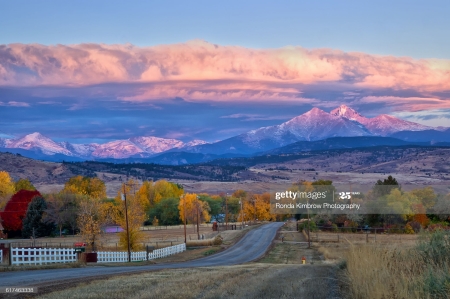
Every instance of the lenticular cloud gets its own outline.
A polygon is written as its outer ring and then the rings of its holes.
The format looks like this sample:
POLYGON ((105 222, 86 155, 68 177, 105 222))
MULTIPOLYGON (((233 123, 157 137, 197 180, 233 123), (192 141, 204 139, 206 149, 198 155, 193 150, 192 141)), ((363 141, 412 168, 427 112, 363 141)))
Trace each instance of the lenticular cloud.
POLYGON ((287 98, 298 97, 300 92, 299 84, 341 84, 370 89, 382 88, 405 89, 433 92, 450 90, 450 60, 422 59, 418 60, 406 57, 380 56, 361 53, 350 53, 329 49, 318 49, 310 50, 300 47, 288 47, 277 49, 252 49, 235 46, 222 46, 200 41, 192 41, 187 43, 149 47, 137 47, 129 44, 121 45, 89 44, 67 45, 11 44, 0 46, 0 86, 30 86, 45 85, 68 86, 83 86, 108 83, 151 83, 155 85, 125 99, 130 100, 142 100, 161 97, 183 96, 189 98, 204 98, 213 97, 224 100, 243 97, 258 98, 287 98))

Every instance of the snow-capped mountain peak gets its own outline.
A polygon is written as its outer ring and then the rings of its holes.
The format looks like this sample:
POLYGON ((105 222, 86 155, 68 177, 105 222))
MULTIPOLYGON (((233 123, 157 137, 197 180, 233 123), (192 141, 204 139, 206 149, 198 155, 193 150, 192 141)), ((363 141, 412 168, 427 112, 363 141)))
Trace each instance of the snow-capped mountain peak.
POLYGON ((330 114, 332 115, 346 118, 350 120, 356 121, 363 124, 368 120, 364 117, 355 110, 345 105, 340 105, 339 107, 331 111, 330 114))
POLYGON ((144 151, 148 153, 153 154, 160 153, 169 150, 173 148, 179 148, 184 146, 184 143, 182 141, 175 139, 168 139, 150 136, 142 136, 138 137, 133 137, 128 140, 133 143, 139 147, 144 151))
POLYGON ((366 123, 364 124, 372 133, 376 135, 387 136, 397 132, 404 131, 418 131, 431 130, 435 128, 404 120, 386 114, 382 114, 372 118, 368 119, 366 123))
POLYGON ((433 130, 444 132, 449 129, 442 127, 435 128, 404 120, 386 114, 382 114, 372 118, 366 118, 355 110, 345 105, 341 105, 329 113, 318 108, 314 108, 285 122, 278 125, 263 127, 249 131, 243 134, 210 144, 202 140, 195 140, 185 143, 180 140, 163 138, 151 136, 141 136, 120 140, 115 140, 101 144, 94 143, 88 144, 74 144, 67 142, 55 142, 49 138, 37 132, 18 138, 6 138, 0 135, 0 147, 39 151, 46 155, 62 154, 68 156, 85 159, 106 158, 122 159, 132 157, 146 158, 168 151, 182 151, 198 153, 244 153, 248 154, 271 149, 299 141, 310 141, 321 140, 333 137, 380 136, 388 136, 401 131, 413 132, 418 131, 433 130))
POLYGON ((100 158, 112 158, 119 159, 128 157, 136 155, 145 152, 144 150, 129 140, 116 140, 102 144, 96 148, 92 155, 93 157, 100 158))
POLYGON ((32 133, 17 139, 9 139, 5 141, 6 148, 18 148, 28 150, 39 150, 43 153, 48 155, 61 154, 69 156, 73 156, 72 152, 63 147, 49 138, 37 132, 32 133))

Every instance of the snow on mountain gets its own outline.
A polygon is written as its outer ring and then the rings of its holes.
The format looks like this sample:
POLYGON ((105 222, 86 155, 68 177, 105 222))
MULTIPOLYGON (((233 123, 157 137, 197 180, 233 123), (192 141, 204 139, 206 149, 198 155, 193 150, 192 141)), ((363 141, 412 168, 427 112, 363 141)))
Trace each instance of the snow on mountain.
POLYGON ((335 109, 330 112, 331 115, 338 116, 346 118, 350 120, 356 121, 362 124, 364 124, 368 119, 360 114, 356 111, 353 109, 345 105, 340 105, 339 107, 335 109))
POLYGON ((67 142, 57 143, 37 132, 18 138, 0 135, 0 147, 39 151, 46 155, 60 154, 77 158, 87 159, 98 158, 107 158, 122 159, 132 157, 147 157, 166 152, 178 152, 183 151, 192 153, 235 154, 250 154, 261 151, 265 151, 300 141, 313 141, 326 139, 332 137, 383 136, 388 136, 402 132, 408 132, 408 136, 415 132, 429 130, 446 132, 447 128, 441 127, 435 128, 404 120, 384 114, 371 118, 366 118, 353 109, 345 105, 342 105, 328 113, 315 107, 311 110, 279 125, 263 127, 214 143, 210 144, 202 140, 195 140, 185 143, 176 139, 168 139, 150 136, 133 137, 125 140, 117 140, 101 144, 94 143, 88 144, 74 144, 67 142))
POLYGON ((194 140, 187 143, 174 139, 168 139, 150 136, 133 137, 126 140, 117 140, 101 144, 96 143, 84 144, 77 144, 66 142, 57 143, 37 132, 18 139, 12 139, 0 138, 0 147, 7 148, 15 148, 29 150, 39 150, 46 155, 61 154, 85 159, 96 158, 110 158, 121 159, 134 156, 147 157, 173 149, 179 149, 187 147, 192 147, 197 145, 206 144, 206 142, 201 140, 194 140))
POLYGON ((72 152, 68 150, 59 144, 55 142, 49 138, 37 132, 30 134, 23 137, 16 139, 10 139, 6 140, 5 145, 6 148, 18 148, 28 150, 39 150, 43 153, 47 155, 64 154, 62 155, 73 156, 72 152))
POLYGON ((372 133, 378 135, 383 136, 387 136, 397 132, 404 131, 417 131, 432 130, 435 128, 400 119, 389 115, 383 114, 376 117, 370 119, 365 125, 372 133))
POLYGON ((118 140, 99 145, 96 150, 92 154, 92 156, 98 158, 111 158, 120 159, 125 158, 146 152, 141 148, 129 140, 118 140))
POLYGON ((70 151, 75 155, 81 157, 90 157, 92 154, 100 145, 96 143, 84 144, 75 144, 67 142, 60 142, 60 145, 66 149, 70 151))
POLYGON ((193 140, 184 144, 183 147, 183 148, 186 147, 191 147, 195 146, 200 145, 208 144, 208 142, 201 140, 196 139, 194 140, 193 140))
POLYGON ((173 149, 179 149, 184 148, 187 146, 194 146, 200 144, 205 144, 206 142, 199 140, 194 140, 185 144, 184 142, 176 139, 168 139, 150 136, 142 136, 138 137, 134 137, 126 140, 118 140, 99 145, 97 147, 92 153, 92 156, 98 158, 112 158, 121 159, 133 156, 147 157, 173 149))
POLYGON ((377 116, 373 118, 367 118, 359 114, 359 113, 345 105, 341 105, 341 106, 331 111, 330 114, 337 116, 339 116, 358 122, 366 127, 372 134, 377 135, 384 136, 388 136, 394 133, 402 131, 421 131, 428 130, 432 129, 439 130, 439 129, 404 120, 388 115, 384 114, 377 116))
POLYGON ((154 154, 163 152, 169 150, 173 148, 180 148, 184 146, 184 144, 182 141, 174 139, 168 139, 149 136, 151 137, 140 136, 142 137, 133 137, 128 140, 132 142, 139 147, 144 151, 150 154, 154 154))
POLYGON ((350 136, 367 136, 371 134, 364 127, 359 124, 342 117, 332 115, 318 108, 314 108, 309 111, 286 122, 279 125, 262 128, 250 131, 243 135, 243 141, 251 146, 256 147, 269 140, 275 142, 281 146, 298 141, 309 141, 322 139, 339 136, 345 137, 350 136))

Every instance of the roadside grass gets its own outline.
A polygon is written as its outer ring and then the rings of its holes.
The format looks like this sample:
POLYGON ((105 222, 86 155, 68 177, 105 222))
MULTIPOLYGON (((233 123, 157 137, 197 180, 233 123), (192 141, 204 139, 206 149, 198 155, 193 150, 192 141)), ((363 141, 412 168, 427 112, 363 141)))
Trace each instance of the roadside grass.
POLYGON ((217 252, 217 249, 210 249, 204 252, 203 253, 204 256, 208 256, 213 254, 217 252))
POLYGON ((302 258, 305 257, 306 259, 306 263, 309 264, 321 263, 322 261, 321 257, 317 250, 313 248, 308 249, 307 245, 303 245, 286 243, 277 242, 267 254, 261 259, 257 262, 263 263, 282 264, 302 264, 302 258))
POLYGON ((349 298, 385 299, 396 298, 420 299, 427 298, 440 299, 449 298, 450 290, 450 232, 439 231, 431 234, 424 235, 417 245, 411 248, 406 248, 399 246, 363 245, 355 245, 351 244, 345 258, 347 277, 346 283, 349 288, 349 298))
POLYGON ((221 298, 329 298, 333 281, 323 278, 332 277, 334 270, 332 266, 326 265, 315 266, 305 265, 280 265, 258 264, 243 265, 224 267, 211 267, 188 269, 173 269, 123 276, 118 276, 104 280, 95 281, 64 290, 42 295, 38 297, 43 299, 90 298, 106 299, 115 298, 128 298, 132 299, 139 298, 221 298))
POLYGON ((188 261, 204 257, 206 252, 214 250, 214 254, 219 252, 223 250, 224 249, 220 246, 210 246, 212 247, 196 248, 188 248, 185 252, 166 257, 164 258, 156 259, 153 261, 157 264, 166 263, 175 263, 188 261))
POLYGON ((183 262, 205 257, 205 252, 210 251, 209 255, 220 252, 233 245, 243 237, 247 232, 260 226, 261 225, 252 225, 254 226, 249 226, 242 230, 231 230, 223 231, 214 238, 203 240, 188 241, 188 246, 200 246, 205 248, 189 248, 184 252, 163 258, 153 260, 128 263, 92 263, 86 264, 80 261, 79 262, 62 264, 53 264, 30 266, 6 266, 0 265, 0 272, 27 270, 56 269, 65 268, 73 268, 99 266, 109 267, 128 266, 141 266, 153 264, 168 263, 183 262), (221 242, 224 246, 218 246, 221 242))
POLYGON ((75 268, 79 268, 84 267, 87 265, 85 263, 81 262, 72 262, 70 263, 57 264, 35 265, 16 265, 6 266, 0 265, 0 272, 18 271, 29 270, 39 270, 54 269, 75 268))
POLYGON ((208 246, 221 245, 222 243, 222 237, 219 235, 218 235, 213 238, 200 240, 191 241, 187 241, 186 246, 189 247, 204 246, 208 246))

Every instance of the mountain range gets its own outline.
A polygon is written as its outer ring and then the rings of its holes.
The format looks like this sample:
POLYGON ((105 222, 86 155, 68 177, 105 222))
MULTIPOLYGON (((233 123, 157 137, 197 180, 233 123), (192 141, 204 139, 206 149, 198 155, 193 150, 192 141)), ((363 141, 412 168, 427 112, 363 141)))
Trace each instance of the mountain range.
MULTIPOLYGON (((123 140, 117 140, 105 143, 75 144, 67 142, 57 142, 37 132, 18 138, 6 138, 0 135, 0 151, 8 151, 39 159, 55 161, 59 160, 74 161, 85 160, 148 159, 157 163, 162 163, 175 159, 181 164, 199 160, 204 161, 209 159, 263 153, 299 142, 312 142, 337 137, 391 137, 411 143, 423 142, 428 143, 450 142, 450 128, 440 127, 431 127, 408 121, 384 114, 368 119, 346 105, 342 105, 328 113, 318 108, 314 108, 307 112, 278 125, 259 128, 215 143, 210 143, 200 140, 194 140, 186 143, 176 139, 168 139, 151 136, 134 137, 123 140), (185 153, 187 160, 179 153, 185 153)), ((309 148, 314 146, 302 144, 299 148, 309 148)), ((387 143, 401 143, 386 140, 380 143, 387 143)), ((370 145, 373 141, 364 141, 370 145)), ((378 140, 376 144, 381 145, 378 140)), ((289 150, 294 150, 295 146, 289 150)))

